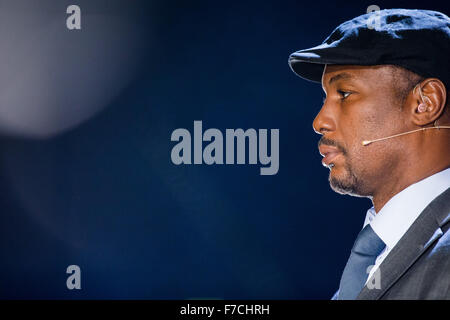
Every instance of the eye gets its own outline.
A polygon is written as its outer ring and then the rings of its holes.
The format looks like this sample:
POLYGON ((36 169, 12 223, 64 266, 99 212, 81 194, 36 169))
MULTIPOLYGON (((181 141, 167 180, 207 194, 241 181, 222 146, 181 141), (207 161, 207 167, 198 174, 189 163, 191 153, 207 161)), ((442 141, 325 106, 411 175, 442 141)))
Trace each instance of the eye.
POLYGON ((337 90, 338 94, 341 96, 341 100, 343 100, 347 98, 351 93, 352 92, 349 92, 341 90, 337 90))

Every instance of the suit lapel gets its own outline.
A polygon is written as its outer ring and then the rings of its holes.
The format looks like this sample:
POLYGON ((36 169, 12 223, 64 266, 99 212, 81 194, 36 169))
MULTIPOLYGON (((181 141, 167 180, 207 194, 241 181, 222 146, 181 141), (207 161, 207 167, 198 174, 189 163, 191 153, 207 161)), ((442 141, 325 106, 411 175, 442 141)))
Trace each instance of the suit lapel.
POLYGON ((422 212, 416 220, 381 264, 379 268, 379 273, 377 272, 369 279, 368 284, 371 283, 375 276, 379 276, 380 284, 380 289, 375 288, 371 289, 366 285, 357 297, 358 300, 373 300, 381 298, 384 293, 403 275, 426 250, 431 245, 442 235, 442 230, 439 228, 448 221, 450 217, 450 187, 448 189, 432 201, 422 212))

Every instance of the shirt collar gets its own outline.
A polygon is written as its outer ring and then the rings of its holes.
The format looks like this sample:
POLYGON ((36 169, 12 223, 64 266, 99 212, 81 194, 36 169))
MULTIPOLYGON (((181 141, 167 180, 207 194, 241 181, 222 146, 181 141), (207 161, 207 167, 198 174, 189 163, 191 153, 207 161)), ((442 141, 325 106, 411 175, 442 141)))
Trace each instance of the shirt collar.
POLYGON ((409 186, 397 194, 388 201, 377 214, 373 207, 368 210, 365 219, 364 226, 370 223, 371 227, 375 232, 385 243, 388 248, 393 248, 406 232, 420 214, 430 202, 440 194, 450 187, 450 167, 409 186))

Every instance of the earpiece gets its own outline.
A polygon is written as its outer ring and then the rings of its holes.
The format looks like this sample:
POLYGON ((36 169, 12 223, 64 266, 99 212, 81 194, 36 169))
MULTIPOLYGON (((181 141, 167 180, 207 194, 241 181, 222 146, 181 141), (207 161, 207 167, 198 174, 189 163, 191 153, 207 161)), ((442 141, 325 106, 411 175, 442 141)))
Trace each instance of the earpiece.
POLYGON ((425 103, 420 103, 417 109, 418 112, 421 113, 426 111, 427 107, 425 103))
POLYGON ((414 93, 416 89, 419 88, 419 94, 421 98, 421 102, 418 106, 417 111, 420 113, 425 112, 427 109, 426 100, 430 101, 431 100, 427 97, 423 95, 421 88, 419 84, 418 84, 414 87, 413 91, 414 93))

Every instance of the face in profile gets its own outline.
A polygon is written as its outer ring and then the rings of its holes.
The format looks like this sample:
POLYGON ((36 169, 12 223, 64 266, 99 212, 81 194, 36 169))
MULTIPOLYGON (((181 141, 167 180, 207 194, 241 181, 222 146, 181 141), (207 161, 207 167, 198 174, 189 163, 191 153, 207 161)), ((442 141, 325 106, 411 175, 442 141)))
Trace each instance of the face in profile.
POLYGON ((390 135, 400 132, 407 128, 406 113, 402 107, 402 103, 397 94, 395 79, 392 74, 391 66, 359 66, 327 65, 322 76, 322 86, 326 95, 322 108, 314 120, 313 124, 314 130, 322 136, 319 142, 319 150, 323 157, 322 164, 330 169, 329 180, 332 189, 339 193, 360 196, 372 196, 375 190, 383 185, 383 181, 395 180, 395 174, 404 162, 404 156, 401 151, 403 140, 399 139, 366 146, 362 146, 362 141, 390 135))

